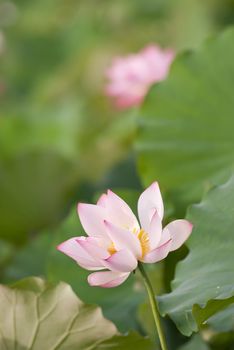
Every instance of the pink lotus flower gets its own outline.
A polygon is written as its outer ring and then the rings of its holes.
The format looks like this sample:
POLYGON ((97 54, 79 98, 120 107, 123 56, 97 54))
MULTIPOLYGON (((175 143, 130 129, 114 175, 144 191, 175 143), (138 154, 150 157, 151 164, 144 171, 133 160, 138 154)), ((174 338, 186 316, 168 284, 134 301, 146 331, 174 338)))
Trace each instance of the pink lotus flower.
POLYGON ((112 287, 118 286, 126 280, 131 272, 136 269, 139 261, 146 263, 155 263, 165 258, 169 252, 178 249, 189 236, 192 230, 192 224, 186 220, 177 220, 170 223, 162 230, 162 222, 164 211, 163 203, 158 183, 156 181, 143 192, 139 198, 138 203, 139 222, 128 205, 119 197, 110 190, 99 198, 97 205, 78 203, 78 212, 82 225, 88 236, 74 237, 64 242, 58 246, 59 250, 75 260, 80 266, 88 270, 109 270, 93 273, 88 276, 88 281, 91 286, 112 287))
POLYGON ((158 46, 154 45, 149 45, 137 54, 132 54, 125 57, 118 57, 114 59, 111 67, 107 70, 106 74, 109 82, 106 88, 106 94, 112 98, 117 108, 124 109, 134 106, 139 106, 142 102, 149 89, 154 83, 159 82, 165 79, 168 73, 171 64, 174 58, 175 54, 171 49, 163 50, 158 46))

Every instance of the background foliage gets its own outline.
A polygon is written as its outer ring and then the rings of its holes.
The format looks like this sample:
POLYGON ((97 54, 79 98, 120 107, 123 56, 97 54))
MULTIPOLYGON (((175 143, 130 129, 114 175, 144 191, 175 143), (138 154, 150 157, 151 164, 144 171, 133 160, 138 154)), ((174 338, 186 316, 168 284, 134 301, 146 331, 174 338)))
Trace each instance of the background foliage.
POLYGON ((166 261, 148 268, 156 293, 162 295, 159 299, 161 314, 167 314, 164 325, 170 349, 209 349, 230 350, 234 348, 233 293, 234 289, 233 250, 233 215, 234 211, 233 178, 229 179, 233 168, 233 147, 234 33, 234 0, 200 0, 51 0, 31 1, 1 0, 0 5, 0 281, 0 329, 0 343, 2 348, 24 350, 45 348, 45 338, 57 349, 137 349, 158 349, 157 340, 152 329, 152 319, 140 277, 136 274, 120 287, 109 291, 89 287, 86 281, 87 273, 55 249, 58 243, 74 235, 83 234, 75 209, 77 201, 95 201, 99 193, 109 187, 121 194, 135 210, 137 196, 143 188, 156 178, 160 182, 166 205, 166 220, 185 215, 196 225, 187 247, 171 254, 166 261), (149 43, 159 43, 162 47, 173 47, 178 54, 167 80, 153 87, 140 110, 117 111, 104 95, 105 71, 113 56, 138 51, 149 43), (64 310, 74 303, 87 311, 81 315, 73 310, 70 316, 64 310), (58 344, 56 329, 68 335, 64 343, 58 344), (100 320, 101 327, 91 327, 96 317, 100 320), (63 301, 64 308, 55 304, 56 298, 63 301), (52 321, 58 311, 62 320, 52 321), (16 327, 13 333, 13 315, 16 315, 16 327), (89 303, 100 305, 104 314, 98 309, 89 303), (84 325, 91 328, 86 337, 84 325), (54 312, 45 314, 51 307, 54 312), (68 324, 74 332, 69 333, 68 324), (27 335, 21 327, 27 328, 27 335))

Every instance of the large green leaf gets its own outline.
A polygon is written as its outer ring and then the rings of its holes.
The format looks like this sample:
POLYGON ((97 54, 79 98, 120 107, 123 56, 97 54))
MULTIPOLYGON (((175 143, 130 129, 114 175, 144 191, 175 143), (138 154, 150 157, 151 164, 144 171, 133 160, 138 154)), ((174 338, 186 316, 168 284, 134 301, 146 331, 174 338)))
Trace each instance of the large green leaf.
POLYGON ((226 170, 234 163, 234 140, 233 136, 234 120, 233 116, 234 104, 233 94, 234 86, 234 29, 229 29, 217 37, 206 42, 199 50, 179 55, 172 66, 171 72, 168 79, 152 88, 142 109, 140 121, 140 131, 137 146, 139 157, 139 170, 143 180, 146 185, 157 179, 166 193, 172 197, 177 207, 179 203, 185 203, 200 199, 203 191, 209 189, 213 183, 218 183, 226 178, 226 170))
POLYGON ((142 347, 137 347, 139 350, 143 348, 148 350, 152 350, 152 345, 149 340, 142 338, 136 334, 132 334, 124 337, 118 334, 114 325, 103 317, 100 308, 92 305, 86 305, 75 295, 70 286, 63 283, 55 285, 50 284, 38 278, 28 278, 17 283, 11 287, 0 286, 0 305, 1 309, 0 320, 1 329, 0 336, 0 345, 2 350, 8 349, 33 350, 49 349, 74 350, 91 350, 100 349, 107 346, 101 343, 110 338, 107 348, 130 349, 136 349, 136 342, 139 341, 142 347))
POLYGON ((209 348, 208 346, 203 340, 200 336, 201 335, 194 335, 191 340, 187 341, 189 342, 179 348, 179 350, 209 350, 209 348))
POLYGON ((234 275, 233 262, 234 240, 233 230, 234 224, 234 176, 226 184, 211 190, 201 203, 193 206, 189 209, 187 217, 194 225, 193 231, 188 243, 189 253, 183 261, 178 263, 174 280, 172 283, 172 292, 163 296, 159 300, 159 305, 162 314, 169 314, 183 334, 189 335, 194 331, 198 331, 198 326, 202 324, 215 313, 223 309, 234 302, 234 275))
POLYGON ((51 285, 38 278, 30 278, 17 283, 12 287, 1 286, 0 289, 1 316, 0 314, 1 333, 0 337, 1 349, 9 349, 8 342, 12 342, 12 350, 14 341, 17 348, 22 347, 26 349, 87 349, 97 343, 112 337, 116 332, 115 326, 102 317, 100 309, 94 306, 89 306, 82 303, 67 284, 61 283, 56 286, 51 285))
POLYGON ((212 316, 208 321, 207 323, 216 331, 220 332, 224 332, 233 331, 234 329, 234 304, 232 305, 212 316))
POLYGON ((109 349, 118 350, 158 350, 158 348, 153 345, 150 341, 146 339, 134 332, 132 332, 126 336, 114 336, 113 338, 103 342, 102 343, 97 345, 93 350, 111 350, 109 349))

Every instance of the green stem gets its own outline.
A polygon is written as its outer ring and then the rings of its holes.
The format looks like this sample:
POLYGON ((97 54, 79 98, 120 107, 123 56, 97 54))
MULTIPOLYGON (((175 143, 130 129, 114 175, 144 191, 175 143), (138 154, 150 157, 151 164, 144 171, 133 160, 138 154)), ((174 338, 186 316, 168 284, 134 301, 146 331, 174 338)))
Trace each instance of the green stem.
POLYGON ((167 347, 165 338, 161 322, 160 315, 158 309, 156 300, 152 285, 151 284, 149 279, 144 269, 143 264, 139 262, 138 267, 142 275, 149 298, 151 307, 156 328, 159 338, 162 350, 167 350, 167 347))

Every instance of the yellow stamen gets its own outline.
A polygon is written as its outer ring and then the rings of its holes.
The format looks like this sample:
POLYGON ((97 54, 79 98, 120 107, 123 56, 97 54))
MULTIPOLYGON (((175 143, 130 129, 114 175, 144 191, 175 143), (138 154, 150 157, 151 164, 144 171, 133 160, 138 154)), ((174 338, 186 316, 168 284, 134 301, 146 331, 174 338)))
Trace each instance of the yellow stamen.
POLYGON ((144 258, 144 257, 150 250, 150 246, 149 237, 147 233, 142 229, 138 232, 138 235, 137 235, 141 245, 142 251, 142 258, 144 258))
POLYGON ((118 251, 116 250, 113 241, 109 247, 108 247, 107 251, 108 251, 110 255, 112 255, 118 251))

